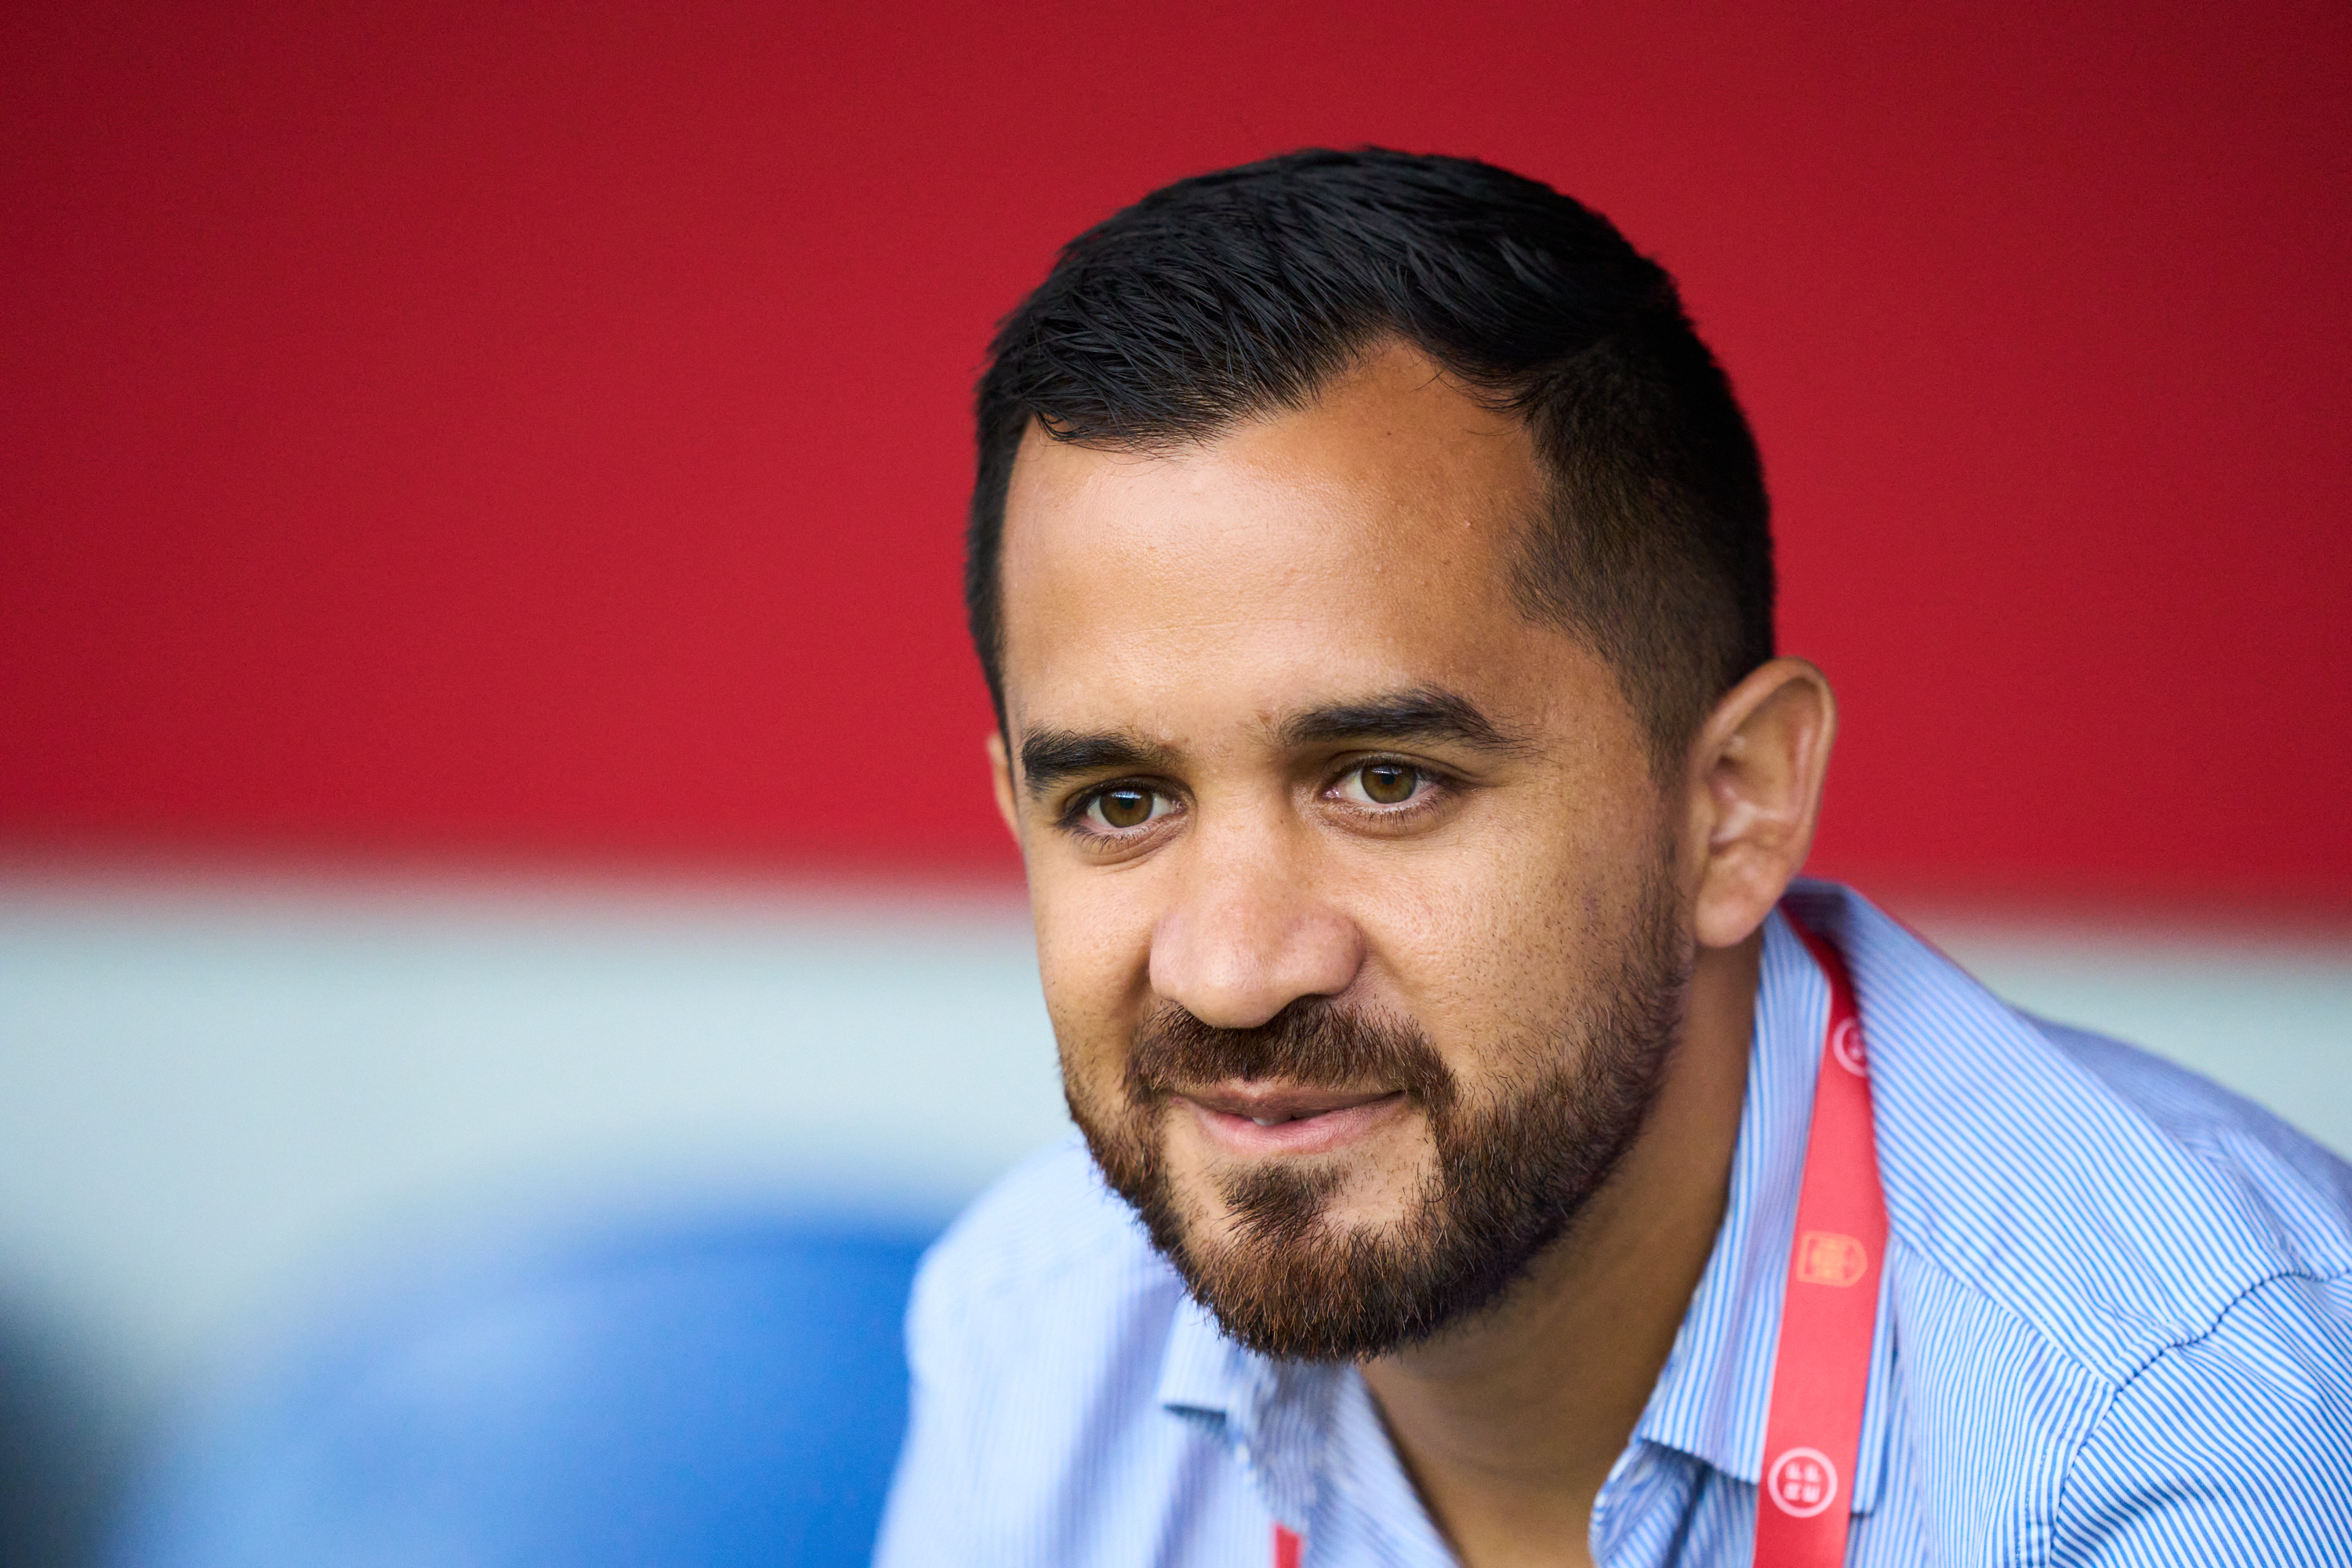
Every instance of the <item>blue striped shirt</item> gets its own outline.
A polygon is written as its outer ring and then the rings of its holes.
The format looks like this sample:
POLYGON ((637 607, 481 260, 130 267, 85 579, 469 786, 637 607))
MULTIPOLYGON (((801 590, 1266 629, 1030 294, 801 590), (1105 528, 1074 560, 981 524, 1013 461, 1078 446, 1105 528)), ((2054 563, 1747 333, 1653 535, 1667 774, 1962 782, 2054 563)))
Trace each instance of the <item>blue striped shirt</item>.
MULTIPOLYGON (((1846 953, 1864 1020, 1891 1233, 1853 1496, 1853 1564, 2352 1564, 2352 1170, 2256 1107, 2130 1047, 2020 1016, 1853 893, 1821 883, 1794 893, 1805 920, 1846 953)), ((1253 1568, 1268 1561, 1273 1520, 1305 1534, 1307 1563, 1436 1568, 1454 1560, 1415 1495, 1356 1370, 1270 1362, 1223 1339, 1074 1142, 1030 1161, 976 1204, 929 1255, 908 1317, 914 1411, 877 1562, 888 1568, 959 1564, 1253 1568)), ((1745 1563, 1750 1556, 1768 1394, 1828 987, 1779 914, 1767 928, 1748 1084, 1723 1225, 1653 1395, 1595 1503, 1590 1545, 1603 1568, 1745 1563)))

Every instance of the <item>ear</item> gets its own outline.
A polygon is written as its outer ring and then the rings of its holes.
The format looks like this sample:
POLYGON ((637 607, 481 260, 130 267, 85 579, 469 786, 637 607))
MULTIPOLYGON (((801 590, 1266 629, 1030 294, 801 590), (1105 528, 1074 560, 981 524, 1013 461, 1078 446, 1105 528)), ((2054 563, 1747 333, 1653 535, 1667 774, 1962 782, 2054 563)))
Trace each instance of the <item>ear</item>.
POLYGON ((999 729, 991 731, 986 739, 985 747, 990 764, 995 802, 1003 823, 1017 843, 1020 836, 1010 763, 1003 731, 999 729))
POLYGON ((1754 933, 1804 864, 1815 832, 1836 725, 1835 698, 1822 671, 1806 660, 1783 658, 1759 667, 1722 698, 1694 744, 1690 782, 1691 842, 1697 847, 1695 932, 1702 947, 1733 947, 1754 933))

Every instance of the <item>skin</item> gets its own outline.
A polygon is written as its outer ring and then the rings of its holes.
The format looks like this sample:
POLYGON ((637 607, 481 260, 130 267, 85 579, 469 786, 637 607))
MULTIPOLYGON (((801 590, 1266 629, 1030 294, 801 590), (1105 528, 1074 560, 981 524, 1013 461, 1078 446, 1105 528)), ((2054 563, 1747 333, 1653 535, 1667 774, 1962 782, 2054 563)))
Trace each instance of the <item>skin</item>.
MULTIPOLYGON (((1811 664, 1777 658, 1721 699, 1670 788, 1652 770, 1635 715, 1608 668, 1573 637, 1517 610, 1508 574, 1542 485, 1530 437, 1406 346, 1374 351, 1307 410, 1248 421, 1209 440, 1143 453, 1071 447, 1029 433, 1008 494, 1003 570, 1008 732, 989 742, 998 802, 1025 857, 1045 994, 1074 1101, 1115 1114, 1129 1044, 1149 1009, 1172 1001, 1213 1026, 1252 1027, 1301 996, 1329 996, 1412 1017, 1459 1078, 1464 1094, 1494 1093, 1551 1040, 1670 839, 1675 893, 1696 954, 1683 1033, 1645 1130, 1580 1220, 1492 1310, 1361 1369, 1430 1515, 1469 1568, 1588 1563, 1591 1507, 1656 1380, 1720 1224, 1744 1086, 1763 921, 1810 847, 1836 719, 1830 686, 1811 664), (1301 732, 1300 716, 1432 690, 1454 694, 1490 723, 1491 737, 1373 723, 1367 733, 1301 732), (1039 740, 1116 737, 1128 754, 1105 757, 1039 740), (1023 746, 1055 763, 1050 778, 1022 768, 1023 746)), ((1333 1224, 1393 1225, 1433 1155, 1420 1110, 1370 1080, 1335 1090, 1267 1082, 1187 1086, 1160 1129, 1194 1234, 1212 1245, 1228 1233, 1212 1178, 1258 1161, 1301 1160, 1337 1174, 1333 1224)))

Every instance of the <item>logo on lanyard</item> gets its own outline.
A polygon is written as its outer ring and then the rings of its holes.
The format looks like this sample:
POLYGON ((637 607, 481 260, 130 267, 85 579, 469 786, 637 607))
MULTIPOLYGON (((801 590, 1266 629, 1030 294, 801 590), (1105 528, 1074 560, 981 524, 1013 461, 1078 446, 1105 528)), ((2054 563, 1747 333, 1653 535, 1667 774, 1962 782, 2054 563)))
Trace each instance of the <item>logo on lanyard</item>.
POLYGON ((1859 1282, 1869 1270, 1868 1254, 1863 1244, 1853 1237, 1835 1233, 1807 1231, 1799 1236, 1794 1268, 1795 1278, 1800 1283, 1848 1287, 1859 1282))
POLYGON ((1832 1029, 1830 1039, 1831 1050, 1838 1063, 1849 1072, 1858 1077, 1868 1077, 1868 1059, 1858 1019, 1847 1016, 1840 1020, 1832 1029))
POLYGON ((1828 1458, 1811 1447, 1797 1447, 1783 1452, 1772 1462, 1767 1476, 1766 1490, 1772 1502, 1784 1512, 1797 1518, 1810 1518, 1823 1512, 1836 1498, 1838 1479, 1836 1468, 1828 1458))

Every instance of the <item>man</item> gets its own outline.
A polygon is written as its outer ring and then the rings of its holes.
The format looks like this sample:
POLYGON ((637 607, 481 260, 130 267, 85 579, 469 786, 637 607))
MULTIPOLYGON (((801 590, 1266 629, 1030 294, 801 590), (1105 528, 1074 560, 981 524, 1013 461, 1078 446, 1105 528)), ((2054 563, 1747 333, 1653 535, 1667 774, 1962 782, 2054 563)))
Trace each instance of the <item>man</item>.
POLYGON ((2017 1016, 1852 892, 1794 879, 1814 832, 1836 714, 1822 672, 1774 652, 1767 500, 1748 427, 1664 275, 1597 216, 1542 186, 1476 163, 1370 152, 1302 153, 1175 184, 1083 236, 999 332, 982 387, 969 571, 971 623, 1001 720, 989 746, 999 804, 1024 852, 1069 1105, 1085 1140, 1021 1168, 963 1217, 927 1260, 909 1320, 914 1413, 878 1559, 886 1564, 2352 1563, 2352 1172, 2256 1109, 2130 1049, 2017 1016))

